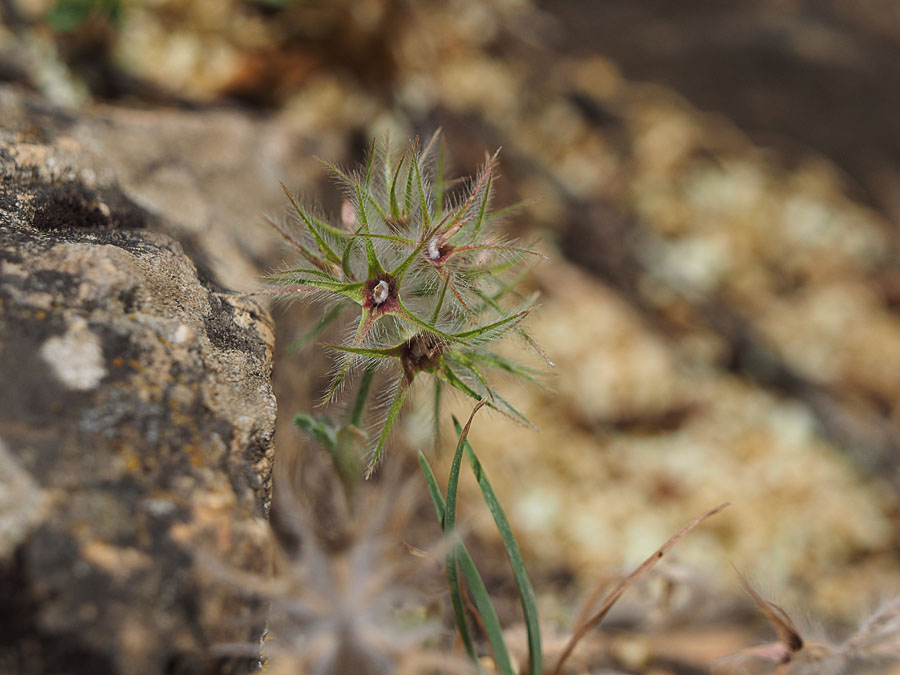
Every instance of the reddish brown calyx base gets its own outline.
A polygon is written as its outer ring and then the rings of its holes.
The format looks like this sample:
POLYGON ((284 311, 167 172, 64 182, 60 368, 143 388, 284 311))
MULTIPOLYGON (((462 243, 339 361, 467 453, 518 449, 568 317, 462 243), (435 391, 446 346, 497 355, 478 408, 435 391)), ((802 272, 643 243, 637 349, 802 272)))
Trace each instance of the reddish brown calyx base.
POLYGON ((432 371, 437 368, 442 354, 446 346, 446 342, 438 336, 431 333, 421 333, 412 337, 401 347, 400 360, 407 380, 411 383, 417 373, 423 371, 432 371))
POLYGON ((367 281, 363 289, 363 308, 373 315, 379 315, 398 310, 399 308, 397 282, 391 274, 383 274, 367 281))
POLYGON ((454 249, 445 239, 435 237, 435 238, 428 242, 423 252, 424 257, 430 262, 437 267, 441 267, 454 249))

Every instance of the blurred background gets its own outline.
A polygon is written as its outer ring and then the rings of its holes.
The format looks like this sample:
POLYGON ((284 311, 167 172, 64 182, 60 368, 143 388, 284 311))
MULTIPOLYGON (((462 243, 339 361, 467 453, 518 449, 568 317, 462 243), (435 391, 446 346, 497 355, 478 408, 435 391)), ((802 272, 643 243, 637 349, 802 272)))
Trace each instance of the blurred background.
MULTIPOLYGON (((900 592, 900 228, 900 6, 889 0, 574 0, 541 3, 523 0, 1 0, 0 79, 26 101, 16 108, 21 128, 58 124, 141 205, 166 215, 200 269, 225 288, 250 291, 286 254, 262 216, 285 213, 278 181, 337 214, 342 197, 315 156, 346 166, 360 161, 372 137, 410 138, 443 128, 454 174, 467 176, 500 145, 502 173, 494 206, 527 203, 506 225, 510 234, 538 244, 547 257, 528 282, 542 297, 529 325, 554 362, 543 389, 508 383, 508 397, 541 428, 539 433, 481 414, 471 437, 519 537, 549 630, 564 634, 595 584, 640 562, 685 522, 725 500, 734 504, 681 543, 660 580, 626 597, 583 666, 637 673, 705 673, 715 658, 775 636, 742 592, 734 567, 759 583, 767 595, 840 638, 875 607, 900 592)), ((328 362, 314 350, 289 351, 288 346, 317 319, 314 308, 274 307, 278 336, 275 375, 279 407, 278 454, 294 453, 307 442, 289 425, 293 413, 310 408, 327 381, 328 362)), ((515 596, 494 527, 473 485, 466 483, 466 526, 496 594, 510 598, 502 620, 515 624, 515 596)), ((426 442, 415 414, 406 416, 407 447, 426 442)), ((387 461, 408 462, 412 454, 398 448, 387 461)))

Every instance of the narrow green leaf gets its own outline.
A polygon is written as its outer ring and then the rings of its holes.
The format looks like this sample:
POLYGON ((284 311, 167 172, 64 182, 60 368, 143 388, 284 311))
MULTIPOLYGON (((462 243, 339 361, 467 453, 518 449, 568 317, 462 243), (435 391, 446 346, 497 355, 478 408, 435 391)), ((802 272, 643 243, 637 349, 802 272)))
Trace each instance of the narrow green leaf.
MULTIPOLYGON (((467 653, 476 666, 479 672, 483 673, 475 648, 470 628, 466 614, 458 572, 458 564, 456 558, 456 548, 462 544, 460 543, 453 547, 446 557, 446 572, 450 593, 451 603, 460 636, 467 653)), ((443 523, 445 515, 445 504, 436 480, 424 454, 420 451, 418 456, 420 465, 425 475, 427 486, 443 530, 443 523)))
MULTIPOLYGON (((371 238, 364 237, 364 244, 368 268, 368 278, 371 279, 384 272, 378 260, 371 238)), ((366 213, 365 202, 362 186, 358 183, 356 184, 357 200, 357 215, 359 219, 361 228, 364 234, 370 233, 368 217, 366 213)))
POLYGON ((423 238, 416 246, 416 247, 390 274, 396 278, 398 285, 399 285, 411 265, 421 253, 422 250, 425 246, 429 238, 423 238))
POLYGON ((391 159, 390 136, 388 131, 385 135, 383 169, 384 173, 383 178, 385 190, 390 186, 392 172, 391 163, 391 159))
POLYGON ((460 343, 464 343, 464 341, 442 331, 432 324, 426 322, 419 318, 407 308, 398 296, 397 302, 400 307, 400 312, 392 312, 392 314, 414 326, 421 329, 432 333, 449 341, 460 343))
POLYGON ((351 258, 353 246, 356 241, 356 238, 350 237, 345 245, 341 258, 341 266, 346 278, 355 281, 356 277, 352 269, 351 258))
POLYGON ((399 347, 383 348, 361 348, 332 344, 323 344, 322 346, 326 348, 350 354, 378 358, 398 358, 400 354, 399 347))
POLYGON ((365 185, 367 189, 371 186, 372 171, 376 155, 375 150, 376 144, 374 138, 369 146, 369 150, 367 154, 366 170, 365 175, 365 185))
POLYGON ((448 480, 446 503, 446 508, 443 526, 446 533, 452 532, 455 526, 458 485, 465 442, 475 414, 487 403, 483 398, 474 407, 464 428, 460 434, 452 462, 448 480))
POLYGON ((300 253, 305 260, 321 271, 327 272, 328 268, 326 262, 289 234, 279 225, 270 219, 266 219, 292 247, 300 253))
POLYGON ((470 555, 465 549, 457 552, 456 558, 471 594, 475 605, 481 617, 488 640, 491 647, 498 672, 502 675, 515 675, 496 612, 492 604, 486 587, 470 555))
POLYGON ((274 276, 268 278, 270 281, 283 282, 304 286, 319 288, 341 294, 353 300, 358 304, 362 304, 362 283, 348 283, 323 279, 305 279, 297 277, 287 276, 274 276))
POLYGON ((326 403, 330 402, 340 387, 346 376, 349 371, 352 361, 349 357, 345 356, 340 368, 334 377, 328 390, 324 396, 321 402, 326 403))
POLYGON ((405 154, 401 157, 393 176, 393 178, 390 183, 389 197, 391 214, 394 219, 399 219, 401 214, 397 200, 396 191, 396 184, 402 167, 406 158, 405 154))
POLYGON ((337 444, 337 440, 334 431, 321 420, 314 417, 306 413, 298 413, 293 419, 293 423, 326 448, 330 452, 334 451, 337 444))
MULTIPOLYGON (((529 673, 533 675, 543 675, 543 660, 540 627, 534 591, 526 570, 521 553, 513 534, 508 520, 490 483, 487 476, 470 443, 467 439, 465 445, 465 452, 489 510, 493 517, 508 555, 518 589, 526 625, 528 639, 530 664, 529 673)), ((453 419, 457 434, 461 435, 462 430, 457 419, 453 419)))
POLYGON ((419 156, 420 163, 426 161, 431 152, 435 145, 436 140, 441 137, 442 129, 438 128, 431 136, 419 156))
POLYGON ((491 251, 501 251, 510 253, 514 253, 522 255, 530 255, 541 258, 547 258, 543 254, 532 250, 514 246, 495 244, 470 244, 461 246, 454 248, 447 257, 448 259, 454 256, 469 252, 486 250, 491 251))
POLYGON ((450 365, 455 365, 468 371, 483 387, 488 396, 493 400, 494 394, 486 378, 480 371, 474 361, 465 354, 461 349, 452 354, 444 354, 444 360, 450 365))
POLYGON ((418 151, 418 147, 413 147, 411 154, 411 166, 407 171, 404 204, 404 211, 407 216, 410 216, 412 212, 413 194, 413 181, 415 173, 412 167, 415 165, 418 151))
MULTIPOLYGON (((285 194, 288 198, 292 206, 307 227, 314 239, 318 248, 325 256, 330 261, 336 264, 340 264, 340 259, 332 248, 318 230, 316 225, 317 219, 308 214, 282 182, 281 186, 285 194)), ((328 226, 336 232, 340 232, 335 228, 328 226)), ((347 236, 343 233, 338 233, 342 236, 347 236)))
POLYGON ((374 163, 377 155, 375 151, 376 145, 374 138, 369 149, 365 175, 364 184, 364 190, 367 201, 378 213, 383 220, 386 220, 388 216, 379 202, 373 195, 371 189, 374 163))
MULTIPOLYGON (((548 365, 552 367, 556 365, 550 358, 538 342, 528 333, 520 327, 516 327, 516 331, 526 342, 548 365)), ((489 306, 501 313, 504 311, 495 298, 477 288, 473 288, 474 293, 486 303, 474 311, 479 314, 483 310, 485 306, 489 306)), ((517 371, 511 371, 520 376, 540 386, 538 381, 517 371)), ((538 373, 533 369, 524 367, 517 364, 513 364, 522 371, 534 374, 538 373)))
POLYGON ((466 341, 473 338, 481 338, 489 333, 505 328, 511 327, 511 326, 525 318, 530 311, 529 308, 512 315, 507 316, 493 323, 489 324, 467 331, 454 334, 454 338, 462 341, 466 341))
POLYGON ((356 187, 357 181, 346 173, 339 167, 335 164, 321 158, 317 158, 324 166, 346 183, 349 187, 356 187))
MULTIPOLYGON (((449 385, 474 400, 480 400, 484 398, 457 375, 446 361, 446 354, 442 358, 443 366, 440 370, 436 371, 436 375, 449 385)), ((531 428, 535 428, 533 424, 523 415, 498 394, 494 392, 494 401, 487 400, 486 405, 493 410, 510 419, 515 422, 519 422, 531 428), (496 402, 499 401, 500 405, 496 402)))
POLYGON ((368 233, 362 233, 351 235, 357 238, 367 238, 375 240, 385 240, 403 244, 407 246, 416 247, 417 243, 415 240, 400 236, 368 233))
POLYGON ((431 317, 430 323, 435 324, 439 318, 449 284, 450 280, 450 276, 448 275, 444 277, 444 283, 442 284, 438 299, 431 317))
MULTIPOLYGON (((475 400, 481 400, 482 396, 474 390, 452 370, 448 362, 445 354, 442 358, 443 368, 438 371, 438 376, 442 378, 448 384, 464 394, 475 400)), ((494 405, 488 402, 489 407, 494 408, 494 405)))
MULTIPOLYGON (((465 202, 457 208, 447 224, 448 228, 456 224, 467 213, 475 198, 481 190, 481 187, 484 183, 485 179, 492 175, 494 164, 499 154, 499 148, 490 159, 478 178, 478 180, 472 188, 465 202)), ((484 202, 482 204, 482 212, 485 208, 484 202)), ((474 234, 470 241, 475 239, 474 234)))
POLYGON ((399 384, 390 408, 376 448, 366 470, 366 478, 371 477, 382 452, 390 431, 400 412, 403 404, 410 388, 410 383, 403 377, 399 384))
POLYGON ((285 281, 293 278, 297 275, 309 275, 328 280, 335 281, 334 275, 317 269, 314 270, 305 268, 291 268, 282 270, 276 273, 268 275, 264 278, 268 281, 285 281))
POLYGON ((368 397, 375 371, 374 366, 370 364, 365 368, 350 417, 350 424, 359 427, 368 397))
POLYGON ((434 474, 423 452, 419 450, 418 457, 419 463, 422 469, 426 479, 426 484, 430 495, 436 510, 438 521, 443 532, 443 525, 445 510, 445 505, 444 500, 434 474))
POLYGON ((443 208, 444 193, 445 189, 444 178, 445 165, 446 145, 444 137, 441 137, 439 143, 438 159, 434 193, 434 210, 433 218, 437 219, 443 208))
POLYGON ((427 199, 418 158, 415 158, 413 165, 418 189, 422 221, 421 234, 424 241, 425 233, 431 228, 431 218, 427 203, 427 199))
MULTIPOLYGON (((343 354, 343 362, 340 367, 323 399, 324 403, 330 402, 337 391, 348 373, 352 360, 348 355, 343 354)), ((360 320, 353 339, 353 344, 358 344, 364 334, 367 324, 367 314, 364 310, 360 316, 360 320)))
POLYGON ((434 378, 434 390, 435 392, 433 406, 433 424, 434 444, 435 448, 439 446, 441 434, 440 431, 440 420, 439 416, 442 394, 443 384, 441 380, 437 378, 434 378))
POLYGON ((483 196, 479 209, 479 213, 477 218, 473 227, 473 233, 471 239, 472 242, 479 236, 487 211, 493 180, 493 168, 492 166, 488 177, 483 196))
MULTIPOLYGON (((498 393, 495 392, 494 396, 495 400, 499 402, 502 407, 506 409, 507 415, 520 422, 531 429, 535 430, 538 428, 503 397, 498 393)), ((501 412, 505 412, 499 407, 495 408, 501 412)))
MULTIPOLYGON (((452 550, 448 557, 448 578, 450 573, 451 563, 459 565, 483 622, 488 639, 491 645, 498 671, 503 675, 513 675, 513 671, 497 617, 483 581, 470 556, 461 544, 452 550)), ((451 466, 448 483, 444 519, 444 534, 454 534, 459 478, 465 444, 474 416, 486 402, 483 398, 475 406, 459 436, 458 442, 451 466)))
MULTIPOLYGON (((361 184, 359 180, 348 175, 336 165, 320 158, 319 161, 323 163, 328 169, 339 177, 351 187, 354 189, 360 199, 359 208, 363 209, 363 201, 361 198, 362 193, 361 188, 361 184)), ((385 217, 384 211, 379 204, 367 189, 365 191, 366 197, 366 201, 376 209, 382 217, 385 217)), ((367 171, 366 186, 368 187, 371 170, 371 161, 367 166, 367 171)))
POLYGON ((543 386, 535 377, 540 372, 535 369, 519 364, 485 349, 479 349, 477 350, 471 350, 467 355, 470 359, 512 374, 529 382, 538 386, 543 386))

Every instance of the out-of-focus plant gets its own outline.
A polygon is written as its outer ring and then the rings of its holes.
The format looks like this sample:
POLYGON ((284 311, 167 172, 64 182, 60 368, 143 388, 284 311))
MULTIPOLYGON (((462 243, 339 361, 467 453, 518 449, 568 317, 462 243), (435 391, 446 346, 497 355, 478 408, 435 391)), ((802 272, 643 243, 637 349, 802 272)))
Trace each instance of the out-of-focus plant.
POLYGON ((858 631, 841 643, 811 639, 807 632, 800 629, 790 615, 780 606, 764 598, 750 583, 742 579, 745 589, 779 635, 777 641, 743 650, 718 662, 713 672, 723 675, 751 672, 770 675, 847 675, 851 673, 874 672, 865 668, 881 669, 889 664, 895 665, 900 659, 900 596, 895 596, 861 624, 858 631))
POLYGON ((123 11, 122 0, 58 0, 49 11, 46 18, 51 28, 58 33, 69 33, 75 31, 91 20, 99 21, 114 27, 121 22, 123 11))

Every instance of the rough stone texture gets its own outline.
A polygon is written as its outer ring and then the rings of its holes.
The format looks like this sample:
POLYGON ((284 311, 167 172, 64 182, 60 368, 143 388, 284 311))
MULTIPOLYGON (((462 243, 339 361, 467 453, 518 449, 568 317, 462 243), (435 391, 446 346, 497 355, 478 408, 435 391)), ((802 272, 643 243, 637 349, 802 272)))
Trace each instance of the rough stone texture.
POLYGON ((0 518, 0 673, 150 673, 208 671, 214 666, 201 656, 211 643, 258 638, 259 623, 234 591, 212 581, 194 561, 198 549, 242 569, 265 570, 268 551, 262 523, 270 500, 275 401, 270 381, 273 341, 271 318, 253 301, 223 295, 202 278, 180 244, 158 231, 166 224, 134 202, 111 180, 58 159, 67 151, 7 130, 0 146, 0 518))
MULTIPOLYGON (((15 146, 9 149, 20 166, 47 178, 47 174, 76 176, 87 187, 100 186, 104 199, 116 201, 134 225, 165 231, 179 241, 201 271, 219 284, 244 291, 259 286, 259 275, 280 259, 283 243, 262 215, 281 216, 285 206, 280 181, 295 189, 302 175, 321 179, 325 172, 315 156, 338 158, 346 155, 346 125, 319 117, 307 120, 261 119, 223 108, 194 111, 94 106, 76 113, 52 105, 15 87, 0 86, 0 139, 15 146)), ((55 191, 46 196, 54 203, 79 202, 78 187, 75 193, 55 191)), ((78 223, 93 223, 98 215, 79 208, 78 223)))

